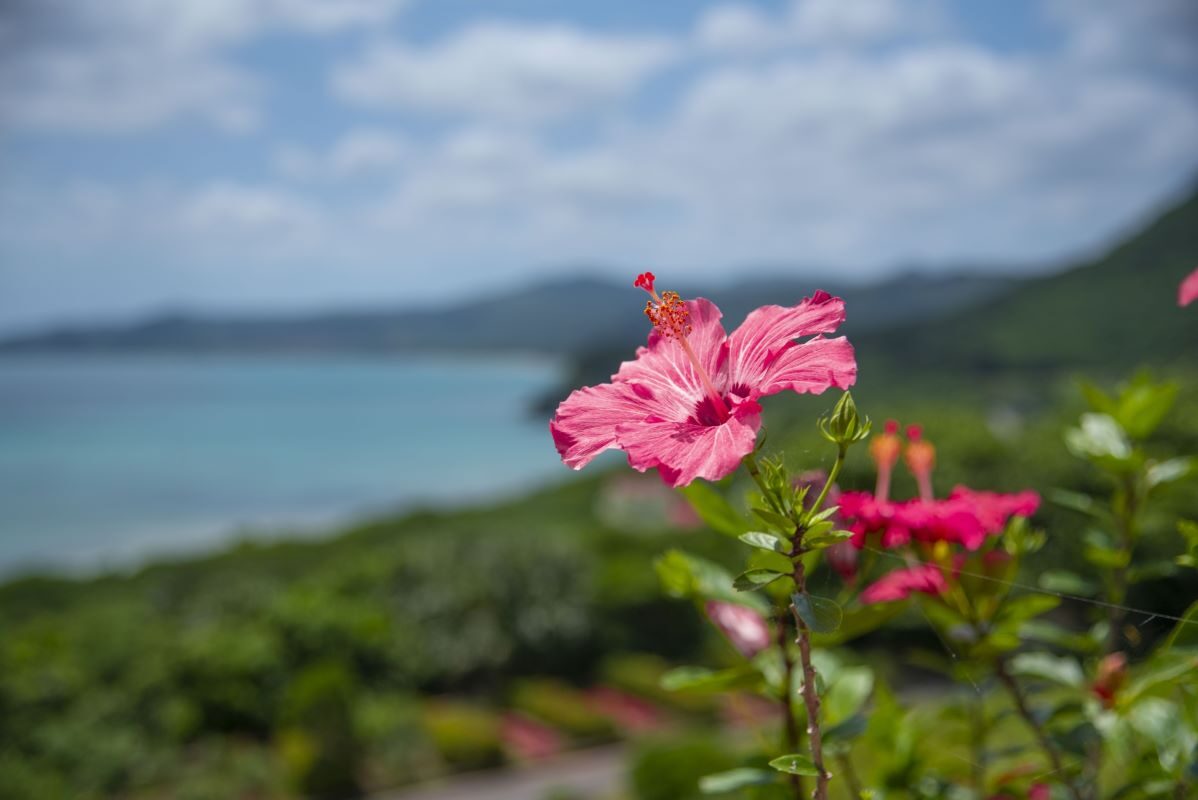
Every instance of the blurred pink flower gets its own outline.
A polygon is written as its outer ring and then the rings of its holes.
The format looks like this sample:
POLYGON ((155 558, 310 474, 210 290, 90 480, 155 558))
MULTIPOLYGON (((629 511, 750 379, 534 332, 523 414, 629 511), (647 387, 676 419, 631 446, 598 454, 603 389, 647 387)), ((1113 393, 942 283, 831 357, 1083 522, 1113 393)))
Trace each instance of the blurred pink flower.
POLYGON ((1198 269, 1196 269, 1182 281, 1179 287, 1179 305, 1183 307, 1188 305, 1198 299, 1198 269))
POLYGON ((1042 783, 1034 783, 1029 787, 1027 796, 1028 800, 1051 800, 1051 789, 1049 785, 1042 783))
POLYGON ((553 729, 521 714, 509 712, 502 718, 500 734, 504 745, 517 759, 533 760, 554 755, 562 751, 564 747, 564 741, 561 735, 553 729))
POLYGON ((838 542, 825 549, 825 557, 832 568, 846 584, 853 584, 857 578, 858 558, 858 551, 851 542, 846 540, 838 542))
POLYGON ((1118 694, 1128 679, 1128 667, 1126 655, 1122 652, 1115 652, 1107 655, 1099 662, 1094 680, 1091 686, 1091 691, 1102 703, 1103 707, 1109 709, 1114 707, 1116 698, 1118 694))
POLYGON ((706 605, 707 615, 715 625, 725 636, 737 651, 747 658, 751 658, 771 645, 771 638, 769 628, 763 617, 757 612, 747 607, 720 601, 708 601, 706 605))
POLYGON ((574 469, 582 468, 601 452, 615 447, 626 452, 631 467, 643 471, 656 467, 665 482, 677 488, 700 478, 718 480, 733 472, 755 444, 760 422, 759 398, 784 391, 820 393, 831 387, 847 388, 856 381, 856 365, 852 348, 844 337, 826 338, 819 334, 832 333, 844 319, 844 302, 820 290, 794 307, 764 306, 751 312, 739 329, 726 336, 718 307, 704 298, 684 302, 675 292, 656 293, 651 272, 639 276, 636 284, 652 295, 645 312, 654 326, 646 347, 638 348, 635 360, 623 363, 610 382, 576 390, 559 406, 549 429, 564 463, 574 469), (800 343, 795 339, 814 336, 800 343))
POLYGON ((633 732, 644 732, 660 729, 665 723, 664 716, 658 708, 643 698, 609 687, 599 686, 587 690, 586 694, 589 704, 594 711, 611 720, 621 729, 633 732))
POLYGON ((947 499, 926 501, 922 499, 900 502, 880 501, 867 492, 845 492, 841 498, 841 512, 854 535, 851 541, 858 548, 864 547, 869 534, 880 534, 880 544, 886 548, 900 547, 914 540, 931 543, 945 541, 960 544, 969 550, 977 550, 989 536, 999 534, 1012 516, 1029 516, 1037 510, 1040 496, 1030 491, 1010 494, 976 491, 962 485, 954 488, 947 499))
POLYGON ((865 604, 892 602, 906 599, 913 593, 918 592, 933 595, 938 595, 948 590, 947 582, 939 567, 931 564, 922 564, 917 566, 896 570, 885 575, 862 592, 860 599, 865 604))
POLYGON ((781 716, 778 705, 759 695, 741 691, 733 691, 721 694, 719 712, 724 723, 727 727, 741 729, 756 729, 777 724, 781 716))

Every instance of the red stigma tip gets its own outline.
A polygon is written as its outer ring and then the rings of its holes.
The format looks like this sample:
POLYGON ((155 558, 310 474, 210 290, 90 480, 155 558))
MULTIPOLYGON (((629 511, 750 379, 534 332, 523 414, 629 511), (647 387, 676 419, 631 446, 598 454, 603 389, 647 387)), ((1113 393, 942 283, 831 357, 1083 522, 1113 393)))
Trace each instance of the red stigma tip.
POLYGON ((922 427, 919 425, 909 425, 906 432, 908 440, 913 441, 919 441, 922 437, 922 427))
POLYGON ((634 287, 641 288, 651 294, 654 292, 654 284, 656 279, 655 275, 651 272, 646 271, 638 275, 634 283, 634 287))
POLYGON ((897 420, 891 419, 886 421, 884 428, 885 435, 896 435, 899 429, 899 424, 897 420))

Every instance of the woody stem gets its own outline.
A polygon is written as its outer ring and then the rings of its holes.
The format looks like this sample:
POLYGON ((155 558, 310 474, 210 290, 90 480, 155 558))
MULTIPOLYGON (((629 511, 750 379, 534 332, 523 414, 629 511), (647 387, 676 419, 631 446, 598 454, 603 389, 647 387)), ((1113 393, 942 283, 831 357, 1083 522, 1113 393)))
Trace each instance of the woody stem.
MULTIPOLYGON (((816 683, 816 671, 811 659, 810 632, 807 625, 800 615, 796 606, 792 603, 791 608, 798 631, 797 642, 799 646, 801 667, 803 671, 802 692, 807 712, 807 731, 812 762, 818 773, 815 788, 812 794, 813 800, 827 800, 830 775, 824 767, 822 747, 822 736, 819 718, 820 706, 816 683)), ((798 595, 802 596, 807 594, 805 569, 801 558, 796 558, 793 577, 798 595)))
POLYGON ((1053 767, 1053 772, 1065 785, 1073 800, 1084 800, 1082 793, 1074 783, 1065 773, 1065 767, 1060 752, 1044 728, 1037 720, 1029 708, 1023 693, 1015 679, 1007 670, 1004 660, 1000 658, 996 664, 996 675, 1010 694, 1019 715, 1034 734, 1041 748, 1053 767))

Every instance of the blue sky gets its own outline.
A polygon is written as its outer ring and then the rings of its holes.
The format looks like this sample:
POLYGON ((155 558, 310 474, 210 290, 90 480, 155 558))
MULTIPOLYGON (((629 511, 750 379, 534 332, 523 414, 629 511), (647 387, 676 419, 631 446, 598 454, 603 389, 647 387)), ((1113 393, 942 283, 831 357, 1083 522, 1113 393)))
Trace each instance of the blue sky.
POLYGON ((726 281, 756 270, 866 280, 911 266, 1037 268, 1096 249, 1193 184, 1198 172, 1198 6, 1190 0, 1048 0, 1042 3, 927 0, 793 0, 691 3, 416 0, 14 0, 0 9, 0 331, 71 319, 109 319, 167 308, 279 310, 440 302, 583 269, 622 280, 641 268, 694 280, 726 281))

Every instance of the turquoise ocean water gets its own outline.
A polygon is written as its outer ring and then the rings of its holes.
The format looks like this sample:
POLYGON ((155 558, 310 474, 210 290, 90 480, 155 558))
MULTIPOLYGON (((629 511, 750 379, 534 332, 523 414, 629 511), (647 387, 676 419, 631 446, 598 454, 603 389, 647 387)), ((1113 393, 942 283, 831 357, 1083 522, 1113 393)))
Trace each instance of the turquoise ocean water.
POLYGON ((531 401, 556 383, 559 366, 534 359, 445 357, 404 358, 167 356, 38 357, 0 358, 0 575, 35 565, 88 570, 129 563, 155 555, 199 551, 233 537, 319 529, 332 523, 424 503, 452 506, 523 489, 569 474, 558 461, 544 420, 529 414, 531 401))

